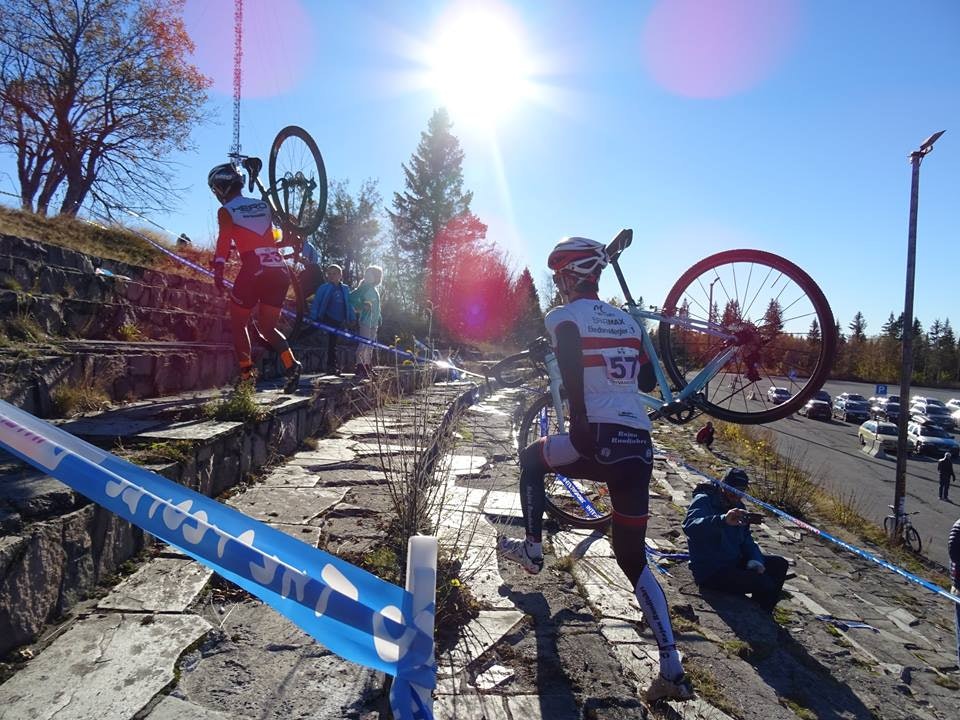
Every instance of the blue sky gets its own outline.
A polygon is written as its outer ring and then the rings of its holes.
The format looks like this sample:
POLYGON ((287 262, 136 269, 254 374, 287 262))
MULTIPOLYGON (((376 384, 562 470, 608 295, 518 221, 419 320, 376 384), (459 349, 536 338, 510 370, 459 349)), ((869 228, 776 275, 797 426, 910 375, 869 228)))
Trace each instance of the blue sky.
MULTIPOLYGON (((866 315, 870 335, 903 306, 910 170, 906 155, 934 130, 948 130, 922 168, 915 313, 927 327, 936 316, 960 324, 956 271, 960 223, 960 2, 730 0, 623 3, 611 2, 315 2, 247 0, 241 139, 245 152, 266 155, 274 133, 285 124, 302 124, 318 139, 330 178, 351 180, 354 190, 364 178, 376 178, 385 200, 402 187, 401 163, 407 162, 433 109, 450 99, 424 78, 431 62, 423 59, 458 14, 479 5, 515 30, 528 62, 530 97, 522 97, 491 128, 452 108, 456 132, 465 148, 465 185, 475 192, 473 209, 519 266, 529 265, 538 284, 544 283, 543 261, 556 239, 572 233, 607 240, 621 227, 634 227, 635 243, 622 260, 634 293, 659 304, 682 271, 707 254, 735 247, 755 247, 784 255, 806 269, 821 285, 844 329, 858 309, 866 315)), ((204 185, 208 167, 225 160, 231 138, 232 1, 187 0, 187 21, 198 47, 197 63, 217 81, 209 101, 215 120, 193 134, 197 150, 179 157, 187 190, 175 212, 153 218, 166 227, 205 242, 213 235, 216 204, 204 185)), ((478 40, 492 59, 502 54, 503 36, 463 38, 465 52, 478 40)), ((612 275, 601 288, 605 296, 618 292, 612 275)))

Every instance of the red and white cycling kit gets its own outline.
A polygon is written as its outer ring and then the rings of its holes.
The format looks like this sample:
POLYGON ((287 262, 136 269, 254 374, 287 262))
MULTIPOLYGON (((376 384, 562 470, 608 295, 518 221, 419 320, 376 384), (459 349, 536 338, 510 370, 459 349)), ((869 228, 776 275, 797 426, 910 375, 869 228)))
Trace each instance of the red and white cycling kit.
POLYGON ((569 435, 552 435, 541 439, 542 459, 547 466, 556 469, 563 467, 570 476, 593 477, 599 470, 597 464, 609 465, 631 460, 652 463, 652 449, 648 435, 651 425, 646 409, 638 394, 637 377, 642 366, 649 362, 642 348, 639 326, 627 313, 599 300, 582 298, 548 312, 545 323, 553 345, 557 347, 557 328, 563 323, 571 322, 576 325, 581 339, 584 405, 597 447, 597 454, 592 458, 583 458, 573 444, 569 435))
POLYGON ((221 206, 218 212, 219 231, 214 263, 225 263, 233 243, 240 255, 242 266, 234 282, 231 298, 238 305, 245 308, 251 308, 258 303, 281 308, 289 286, 289 277, 275 243, 273 232, 271 208, 266 202, 238 195, 221 206))

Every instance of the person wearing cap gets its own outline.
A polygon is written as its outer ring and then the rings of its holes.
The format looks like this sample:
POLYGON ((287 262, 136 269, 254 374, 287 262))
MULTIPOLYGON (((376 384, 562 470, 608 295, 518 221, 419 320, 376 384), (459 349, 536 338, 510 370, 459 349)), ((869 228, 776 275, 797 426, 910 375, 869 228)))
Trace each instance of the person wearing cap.
POLYGON ((938 461, 939 487, 939 500, 949 501, 948 496, 951 481, 955 481, 955 477, 952 460, 950 452, 946 452, 941 460, 938 461))
MULTIPOLYGON (((784 557, 763 554, 753 539, 748 521, 749 515, 738 494, 713 483, 702 483, 696 487, 682 526, 688 539, 689 563, 695 581, 701 589, 710 589, 735 594, 750 595, 766 612, 772 612, 779 599, 789 565, 784 557)), ((743 469, 733 468, 723 478, 724 485, 744 491, 750 481, 743 469)))

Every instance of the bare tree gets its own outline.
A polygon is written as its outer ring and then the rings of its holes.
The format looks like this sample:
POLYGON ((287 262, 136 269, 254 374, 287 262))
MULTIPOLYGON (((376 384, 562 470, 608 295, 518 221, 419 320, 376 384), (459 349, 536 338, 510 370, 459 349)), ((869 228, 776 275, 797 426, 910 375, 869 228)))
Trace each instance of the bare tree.
POLYGON ((16 153, 22 207, 46 214, 56 196, 60 213, 75 214, 87 199, 108 211, 117 205, 143 210, 161 208, 172 195, 173 169, 168 159, 171 151, 189 149, 191 127, 203 120, 208 80, 186 60, 193 47, 182 20, 183 0, 6 0, 0 7, 0 144, 16 153))

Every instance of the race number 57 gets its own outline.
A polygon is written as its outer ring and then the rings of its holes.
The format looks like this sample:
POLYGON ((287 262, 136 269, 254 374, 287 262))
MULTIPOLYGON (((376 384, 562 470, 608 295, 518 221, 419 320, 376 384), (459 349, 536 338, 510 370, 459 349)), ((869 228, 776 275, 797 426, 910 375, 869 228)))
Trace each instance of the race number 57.
POLYGON ((633 381, 637 375, 639 364, 639 358, 635 355, 621 355, 606 355, 605 359, 607 367, 607 374, 610 379, 618 381, 633 381))

